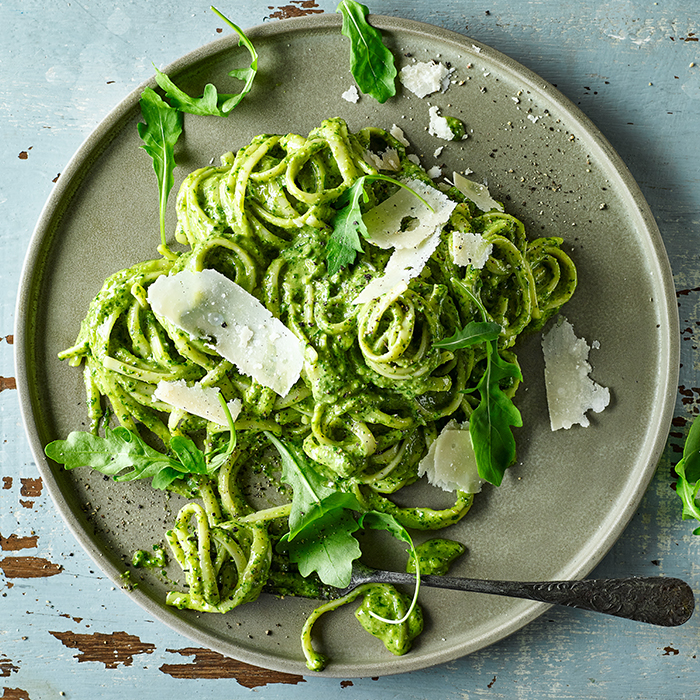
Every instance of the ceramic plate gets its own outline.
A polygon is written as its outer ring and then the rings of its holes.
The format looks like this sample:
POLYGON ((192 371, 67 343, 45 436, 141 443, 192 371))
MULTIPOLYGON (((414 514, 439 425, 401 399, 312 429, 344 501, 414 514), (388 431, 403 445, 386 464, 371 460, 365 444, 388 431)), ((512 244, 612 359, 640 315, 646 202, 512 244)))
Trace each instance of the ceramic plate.
MULTIPOLYGON (((477 41, 434 27, 388 17, 372 17, 400 64, 437 59, 455 69, 447 92, 422 100, 403 90, 383 105, 366 96, 354 105, 340 97, 352 84, 348 40, 341 35, 338 14, 270 23, 248 30, 261 58, 254 89, 228 119, 185 117, 185 130, 177 151, 176 187, 187 173, 245 144, 258 133, 306 133, 327 117, 342 116, 353 131, 369 125, 401 127, 425 166, 441 165, 445 174, 470 169, 513 214, 523 220, 530 236, 562 236, 579 270, 580 286, 564 312, 578 335, 592 343, 593 379, 611 389, 611 405, 601 414, 593 414, 590 427, 551 432, 547 417, 540 335, 524 338, 519 351, 525 378, 516 398, 526 425, 517 431, 518 461, 499 488, 485 488, 467 517, 447 533, 469 547, 455 574, 475 577, 529 580, 567 579, 586 576, 614 543, 634 513, 654 471, 671 420, 679 355, 676 305, 670 269, 659 232, 634 180, 600 132, 556 89, 514 61, 477 41), (426 131, 430 104, 465 122, 469 138, 453 144, 438 140, 426 131)), ((16 329, 17 376, 26 427, 40 472, 57 506, 77 538, 108 576, 119 583, 134 550, 162 540, 180 504, 142 483, 117 484, 85 469, 66 473, 43 458, 43 445, 85 425, 86 412, 81 371, 58 361, 56 354, 73 343, 88 304, 110 273, 155 256, 159 240, 157 194, 154 172, 137 134, 139 88, 118 106, 85 142, 61 176, 42 215, 30 247, 20 289, 16 329)), ((479 650, 520 628, 547 609, 541 604, 482 595, 422 589, 426 629, 407 656, 394 657, 354 622, 352 606, 332 614, 318 626, 317 645, 333 659, 324 674, 338 677, 377 676, 423 668, 479 650)), ((223 617, 175 610, 163 605, 169 585, 156 575, 145 575, 131 595, 147 612, 203 646, 252 664, 293 673, 307 673, 298 639, 312 601, 266 596, 223 617)), ((184 57, 165 70, 192 94, 211 81, 227 92, 227 72, 250 61, 233 34, 184 57)), ((397 546, 388 563, 400 567, 404 549, 397 546)), ((174 227, 173 196, 169 208, 169 231, 174 227)))

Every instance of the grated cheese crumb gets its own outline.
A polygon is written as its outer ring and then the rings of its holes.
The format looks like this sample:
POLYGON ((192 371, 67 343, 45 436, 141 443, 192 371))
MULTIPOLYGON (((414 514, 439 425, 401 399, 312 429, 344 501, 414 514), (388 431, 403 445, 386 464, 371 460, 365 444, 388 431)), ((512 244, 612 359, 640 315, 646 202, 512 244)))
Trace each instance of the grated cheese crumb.
POLYGON ((356 103, 359 101, 360 97, 357 87, 353 84, 349 89, 342 93, 341 97, 345 100, 352 103, 356 103))
POLYGON ((441 63, 432 62, 417 62, 402 68, 399 74, 399 79, 403 85, 417 96, 421 98, 439 91, 445 92, 449 85, 449 78, 454 69, 449 69, 441 63))

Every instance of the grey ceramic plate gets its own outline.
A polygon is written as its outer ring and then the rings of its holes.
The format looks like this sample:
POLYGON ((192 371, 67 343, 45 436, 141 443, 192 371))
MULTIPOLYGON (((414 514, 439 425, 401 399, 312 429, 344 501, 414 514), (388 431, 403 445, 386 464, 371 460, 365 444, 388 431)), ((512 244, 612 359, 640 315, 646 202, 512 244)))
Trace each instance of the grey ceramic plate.
MULTIPOLYGON (((353 131, 368 125, 401 126, 426 166, 445 165, 445 173, 471 168, 477 180, 487 179, 493 195, 524 221, 531 236, 562 235, 579 269, 581 285, 565 312, 578 335, 601 344, 592 354, 595 380, 611 389, 612 404, 587 427, 552 433, 548 424, 539 336, 525 339, 519 352, 526 380, 516 397, 526 425, 517 431, 519 459, 498 489, 485 488, 467 518, 448 533, 470 549, 455 573, 477 577, 531 580, 576 578, 588 574, 618 538, 639 504, 663 447, 672 413, 679 355, 676 305, 671 274, 659 232, 635 182, 608 143, 584 115, 549 84, 502 54, 463 36, 405 20, 373 17, 400 63, 437 58, 456 69, 447 92, 422 101, 403 91, 383 105, 365 96, 355 105, 340 98, 351 83, 347 40, 340 33, 340 16, 329 15, 261 25, 248 31, 260 54, 260 71, 253 91, 228 119, 186 117, 175 179, 246 143, 257 133, 306 133, 327 117, 342 116, 353 131), (470 138, 450 145, 427 134, 429 103, 466 122, 470 138), (440 145, 447 145, 438 159, 433 154, 440 145)), ((134 550, 161 540, 179 505, 143 484, 116 485, 83 469, 67 474, 43 458, 43 445, 85 425, 82 372, 56 360, 56 353, 72 344, 88 304, 110 273, 156 254, 158 234, 156 185, 150 161, 138 145, 138 89, 111 113, 82 146, 59 179, 32 240, 20 289, 16 331, 17 377, 27 430, 42 477, 71 530, 108 576, 118 583, 134 550)), ((396 659, 354 622, 351 609, 339 610, 318 626, 318 645, 333 659, 324 674, 343 677, 383 675, 422 668, 478 650, 510 634, 543 612, 540 604, 494 597, 424 589, 421 594, 427 628, 410 653, 396 659)), ((225 616, 201 615, 167 608, 163 603, 167 586, 154 575, 129 594, 151 614, 198 643, 251 664, 294 673, 306 673, 298 638, 310 601, 264 597, 225 616)), ((192 93, 211 80, 226 93, 227 72, 249 59, 232 34, 177 61, 166 72, 192 93)), ((399 546, 391 563, 399 566, 403 553, 399 546)))

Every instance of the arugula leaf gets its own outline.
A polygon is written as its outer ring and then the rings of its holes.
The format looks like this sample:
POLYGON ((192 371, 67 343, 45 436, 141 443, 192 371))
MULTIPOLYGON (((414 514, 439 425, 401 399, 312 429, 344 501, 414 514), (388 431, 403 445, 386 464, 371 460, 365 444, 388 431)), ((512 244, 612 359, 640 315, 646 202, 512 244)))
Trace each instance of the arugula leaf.
POLYGON ((218 469, 226 462, 233 452, 237 443, 237 435, 233 418, 227 403, 221 391, 219 391, 218 398, 226 417, 230 435, 229 442, 227 446, 223 450, 214 452, 209 455, 209 461, 208 473, 213 473, 218 469))
POLYGON ((342 508, 329 511, 304 528, 300 535, 286 542, 291 562, 296 563, 302 576, 306 577, 315 571, 323 583, 340 588, 349 586, 352 573, 352 562, 362 555, 358 540, 352 534, 361 528, 351 510, 342 508))
POLYGON ((241 92, 236 94, 218 94, 216 87, 210 83, 205 86, 202 97, 193 98, 182 90, 164 73, 154 66, 158 85, 163 89, 173 106, 182 112, 203 116, 215 116, 226 117, 250 91, 258 69, 258 58, 257 53, 253 45, 241 29, 222 14, 214 7, 210 8, 239 34, 239 46, 244 45, 250 54, 251 60, 249 67, 230 71, 228 75, 244 82, 241 92))
POLYGON ((408 544, 410 549, 410 557, 415 563, 416 582, 412 601, 403 617, 399 619, 391 619, 380 616, 370 609, 368 614, 383 623, 396 625, 401 624, 409 619, 416 605, 420 589, 421 576, 419 559, 412 538, 408 532, 392 514, 376 511, 370 511, 360 516, 360 526, 367 528, 388 530, 395 538, 408 544))
POLYGON ((386 530, 397 539, 409 545, 412 551, 414 547, 412 539, 404 526, 399 523, 395 516, 388 513, 377 511, 369 511, 362 514, 359 522, 361 527, 368 529, 382 530, 386 530))
POLYGON ((46 445, 45 452, 48 457, 70 469, 82 466, 89 466, 102 473, 111 476, 117 481, 128 481, 144 478, 154 477, 164 469, 168 469, 180 476, 185 472, 185 468, 180 461, 167 456, 150 447, 136 434, 121 425, 113 429, 106 429, 104 438, 88 432, 71 432, 65 440, 56 440, 46 445))
POLYGON ((293 490, 292 508, 289 517, 289 533, 286 537, 287 541, 293 540, 303 530, 313 525, 315 521, 323 519, 327 514, 340 509, 363 510, 361 506, 353 494, 338 491, 334 484, 321 477, 308 462, 302 450, 291 444, 283 443, 270 432, 265 433, 280 454, 282 467, 281 481, 291 486, 293 490))
POLYGON ((497 340, 486 343, 487 357, 487 367, 476 388, 480 393, 480 402, 469 418, 469 428, 480 477, 497 486, 501 484, 505 469, 515 461, 516 448, 511 426, 518 427, 522 426, 522 418, 520 412, 500 387, 500 381, 509 378, 523 379, 520 370, 516 364, 505 361, 498 353, 497 340))
POLYGON ((174 184, 173 171, 176 165, 174 153, 174 147, 182 131, 182 113, 169 105, 151 88, 145 88, 140 99, 141 109, 145 122, 138 123, 137 127, 139 135, 144 142, 142 147, 152 159, 158 182, 160 207, 160 229, 162 246, 166 246, 165 221, 166 207, 170 191, 174 184))
POLYGON ((342 0, 335 11, 342 13, 342 34, 351 40, 351 72, 362 92, 371 96, 381 103, 396 94, 395 80, 397 72, 392 54, 383 43, 380 32, 367 22, 368 8, 355 0, 342 0))
POLYGON ((180 435, 173 436, 169 445, 175 457, 166 455, 152 448, 137 434, 122 426, 112 429, 106 428, 104 438, 88 432, 71 432, 65 440, 56 440, 46 445, 45 452, 48 457, 68 469, 84 466, 88 466, 121 482, 152 477, 152 487, 164 490, 176 479, 188 474, 213 474, 234 450, 236 442, 236 436, 232 418, 223 396, 218 395, 227 417, 231 434, 228 446, 224 452, 215 454, 208 464, 205 455, 190 438, 180 435))
POLYGON ((368 239, 369 234, 362 217, 361 201, 368 202, 370 198, 365 189, 368 183, 376 181, 385 181, 398 186, 412 193, 426 206, 432 211, 432 206, 419 194, 405 184, 389 176, 379 173, 364 175, 357 179, 350 188, 343 193, 337 202, 340 206, 332 221, 333 230, 326 247, 326 257, 328 265, 328 274, 332 275, 336 273, 342 268, 354 262, 357 252, 363 252, 359 234, 368 239))
POLYGON ((452 336, 435 343, 437 347, 457 349, 484 341, 486 352, 486 369, 475 389, 480 395, 480 402, 469 418, 469 428, 476 459, 479 477, 499 487, 505 471, 515 460, 516 448, 511 428, 523 426, 520 412, 501 388, 500 384, 503 379, 522 379, 522 374, 517 364, 506 361, 499 355, 498 346, 499 325, 488 321, 488 313, 479 299, 462 280, 456 279, 455 283, 473 300, 484 321, 470 323, 452 336))
POLYGON ((491 322, 478 322, 474 321, 469 323, 450 337, 434 343, 436 347, 448 349, 458 349, 467 347, 476 344, 496 340, 502 331, 502 327, 498 324, 491 322))
MULTIPOLYGON (((697 499, 700 488, 700 419, 695 418, 692 424, 685 442, 682 458, 675 467, 678 478, 676 485, 676 491, 683 504, 682 519, 695 519, 700 521, 700 504, 697 499)), ((700 526, 692 533, 700 536, 700 526)))
POLYGON ((332 220, 333 231, 326 247, 326 257, 328 265, 328 275, 334 275, 342 268, 354 262, 357 252, 363 252, 359 236, 360 232, 366 238, 368 233, 362 217, 360 205, 360 200, 367 202, 369 197, 364 188, 367 176, 362 176, 354 183, 347 192, 347 204, 341 208, 332 220))

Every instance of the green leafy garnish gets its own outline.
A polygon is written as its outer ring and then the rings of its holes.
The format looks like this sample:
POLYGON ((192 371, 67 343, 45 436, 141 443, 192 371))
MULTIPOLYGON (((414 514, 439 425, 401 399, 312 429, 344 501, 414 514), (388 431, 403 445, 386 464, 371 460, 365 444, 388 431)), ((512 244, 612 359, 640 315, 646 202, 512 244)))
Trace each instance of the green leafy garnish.
POLYGON ((337 202, 340 206, 332 221, 333 230, 326 247, 326 255, 329 276, 337 273, 341 268, 354 263, 357 253, 363 251, 360 239, 360 233, 364 238, 368 238, 368 232, 362 217, 361 202, 369 202, 369 196, 365 188, 368 183, 376 181, 385 181, 398 186, 412 193, 426 206, 432 211, 433 209, 429 203, 409 186, 389 176, 381 174, 367 174, 357 179, 350 188, 343 193, 337 202))
POLYGON ((342 0, 336 11, 342 14, 342 34, 351 40, 351 72, 362 92, 371 96, 381 103, 396 94, 395 80, 397 73, 392 53, 384 45, 380 32, 367 22, 368 8, 355 0, 342 0))
POLYGON ((475 344, 497 340, 503 328, 497 323, 483 321, 483 322, 474 321, 469 323, 450 337, 435 343, 436 346, 446 349, 458 349, 468 347, 475 344))
POLYGON ((289 531, 282 539, 281 545, 288 552, 290 560, 297 565, 302 576, 316 572, 323 583, 340 588, 348 586, 351 579, 353 562, 363 554, 354 535, 360 528, 385 529, 401 541, 408 543, 413 552, 414 547, 410 536, 404 527, 391 515, 374 511, 366 511, 353 494, 339 491, 335 485, 317 473, 299 447, 280 440, 271 433, 265 432, 268 438, 278 451, 281 458, 282 470, 280 481, 291 486, 293 491, 291 510, 289 517, 289 531), (355 514, 360 512, 359 521, 355 514))
POLYGON ((449 338, 436 342, 434 346, 455 349, 483 342, 486 350, 486 368, 475 389, 480 395, 480 402, 469 418, 469 429, 479 475, 483 479, 497 486, 501 484, 505 470, 515 461, 516 449, 511 427, 522 427, 522 418, 520 412, 501 388, 501 381, 508 379, 522 380, 522 374, 517 364, 504 360, 499 354, 497 338, 494 334, 498 325, 488 321, 488 313, 478 298, 460 279, 454 280, 473 301, 481 313, 483 321, 469 324, 449 338))
POLYGON ((149 446, 139 435, 122 426, 105 429, 105 438, 88 432, 78 431, 71 432, 65 440, 58 440, 48 443, 45 447, 46 456, 70 470, 77 467, 88 466, 121 482, 152 477, 152 487, 164 490, 176 479, 189 474, 213 474, 235 449, 236 440, 232 417, 220 393, 219 398, 226 414, 231 436, 225 451, 215 453, 208 463, 206 456, 191 439, 181 435, 174 435, 169 444, 173 456, 166 455, 149 446))
POLYGON ((219 95, 214 85, 207 84, 201 97, 193 98, 177 87, 167 75, 154 66, 158 85, 164 90, 170 103, 165 101, 152 88, 145 88, 140 99, 141 112, 145 120, 137 125, 138 132, 144 143, 142 147, 152 157, 154 169, 158 178, 161 244, 163 253, 167 253, 165 226, 165 213, 170 191, 174 185, 173 171, 176 165, 174 148, 182 132, 183 124, 183 112, 199 115, 227 116, 251 89, 257 70, 258 57, 254 47, 243 31, 212 6, 211 9, 233 28, 239 34, 239 45, 244 44, 251 56, 250 67, 230 71, 229 75, 245 82, 240 93, 219 95))
POLYGON ((174 147, 182 131, 182 113, 168 104, 152 88, 145 88, 140 99, 141 111, 146 123, 140 122, 137 126, 138 132, 144 143, 142 147, 153 160, 153 166, 157 176, 160 206, 160 229, 162 246, 166 246, 165 221, 165 212, 170 191, 174 184, 173 172, 175 165, 174 147))
MULTIPOLYGON (((700 421, 696 417, 691 426, 683 450, 682 458, 675 467, 678 478, 676 485, 676 491, 683 504, 682 519, 695 519, 700 521, 700 503, 697 497, 700 490, 700 421)), ((692 533, 700 536, 700 526, 692 533)))
POLYGON ((281 441, 271 433, 266 432, 267 437, 277 449, 281 458, 282 472, 280 480, 292 487, 294 496, 289 521, 289 532, 286 539, 292 540, 305 528, 324 517, 328 512, 343 508, 358 510, 363 509, 354 495, 338 491, 334 484, 321 477, 309 463, 303 451, 295 446, 281 441))
POLYGON ((194 99, 182 90, 164 73, 156 68, 156 80, 158 84, 165 92, 173 107, 181 111, 196 115, 226 117, 250 91, 258 69, 258 58, 257 53, 253 45, 241 29, 215 8, 211 7, 213 11, 236 31, 239 36, 239 46, 244 45, 250 54, 251 60, 249 67, 230 71, 228 75, 244 82, 241 92, 234 94, 218 94, 217 88, 211 82, 205 86, 202 96, 194 99))

